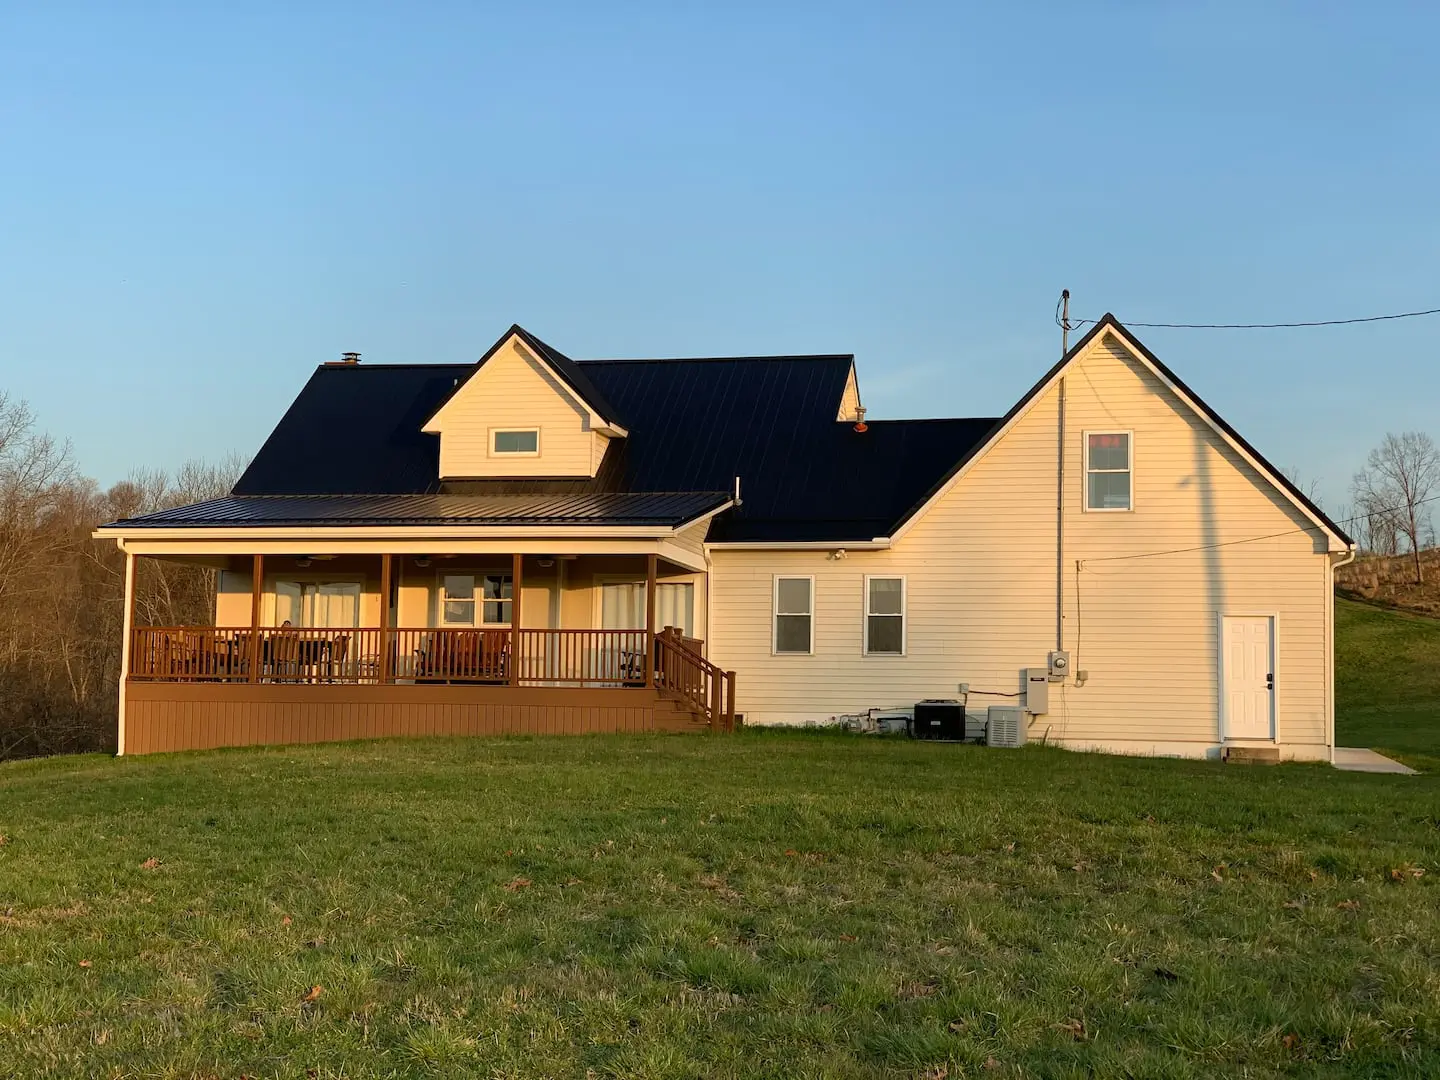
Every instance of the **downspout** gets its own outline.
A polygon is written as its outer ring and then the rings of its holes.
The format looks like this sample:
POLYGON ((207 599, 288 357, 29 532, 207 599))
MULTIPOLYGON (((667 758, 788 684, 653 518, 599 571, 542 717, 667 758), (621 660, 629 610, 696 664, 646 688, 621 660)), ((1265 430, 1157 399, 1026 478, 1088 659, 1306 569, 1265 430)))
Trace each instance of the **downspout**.
POLYGON ((1327 741, 1330 749, 1330 762, 1333 768, 1336 745, 1335 730, 1335 691, 1334 668, 1335 638, 1334 591, 1335 570, 1354 562, 1357 557, 1357 550, 1352 546, 1338 562, 1326 556, 1328 565, 1326 602, 1327 644, 1326 682, 1328 723, 1327 741))

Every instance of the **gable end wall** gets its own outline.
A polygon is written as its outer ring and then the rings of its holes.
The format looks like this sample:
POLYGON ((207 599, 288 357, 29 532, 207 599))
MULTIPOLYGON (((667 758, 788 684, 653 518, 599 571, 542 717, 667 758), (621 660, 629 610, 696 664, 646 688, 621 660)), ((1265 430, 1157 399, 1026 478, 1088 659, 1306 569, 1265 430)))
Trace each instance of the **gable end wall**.
POLYGON ((548 369, 525 352, 512 340, 503 346, 464 384, 439 415, 441 478, 498 477, 594 477, 603 454, 606 437, 590 429, 588 411, 548 369), (527 428, 540 427, 540 456, 491 456, 490 433, 492 428, 527 428))
MULTIPOLYGON (((1329 571, 1324 539, 1302 529, 1312 524, 1179 401, 1119 342, 1103 334, 1066 375, 1064 642, 1089 680, 1050 687, 1051 712, 1036 718, 1030 734, 1077 746, 1202 755, 1219 743, 1218 642, 1220 614, 1274 613, 1278 626, 1276 684, 1278 740, 1289 756, 1324 757, 1329 733, 1328 653, 1329 571), (1105 514, 1083 513, 1083 431, 1107 429, 1134 431, 1134 512, 1105 514), (1126 561, 1116 557, 1184 548, 1199 550, 1126 561), (1075 559, 1083 560, 1077 607, 1075 559), (1233 543, 1278 533, 1272 540, 1233 543)), ((1057 445, 1058 389, 1053 386, 889 551, 851 552, 841 561, 824 551, 713 551, 712 656, 738 673, 739 707, 749 722, 797 722, 957 695, 960 682, 971 684, 971 711, 1010 700, 976 691, 1018 692, 1024 666, 1043 666, 1055 640, 1057 445), (816 580, 815 656, 771 656, 771 584, 775 573, 812 574, 816 580), (901 657, 862 656, 865 574, 904 574, 908 593, 907 655, 901 657)))

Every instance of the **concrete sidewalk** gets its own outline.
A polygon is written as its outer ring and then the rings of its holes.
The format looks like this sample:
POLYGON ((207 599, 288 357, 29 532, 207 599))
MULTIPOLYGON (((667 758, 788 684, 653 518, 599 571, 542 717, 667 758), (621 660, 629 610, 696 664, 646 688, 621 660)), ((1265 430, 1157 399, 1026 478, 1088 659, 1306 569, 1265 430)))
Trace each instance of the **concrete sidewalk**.
POLYGON ((1336 747, 1333 753, 1333 764, 1338 770, 1363 772, 1415 775, 1415 770, 1369 749, 1336 747))

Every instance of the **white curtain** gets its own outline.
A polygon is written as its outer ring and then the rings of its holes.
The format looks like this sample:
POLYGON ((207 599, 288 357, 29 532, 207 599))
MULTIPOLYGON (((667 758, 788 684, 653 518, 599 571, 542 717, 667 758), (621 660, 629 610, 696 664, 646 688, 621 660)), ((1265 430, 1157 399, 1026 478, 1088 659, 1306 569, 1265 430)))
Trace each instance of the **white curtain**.
MULTIPOLYGON (((610 583, 602 585, 602 615, 601 628, 606 629, 645 629, 645 583, 610 583)), ((694 636, 694 583, 658 583, 656 598, 656 631, 670 625, 680 628, 685 636, 694 636)))
POLYGON ((693 602, 694 583, 683 583, 662 583, 657 586, 657 630, 670 626, 678 627, 685 637, 694 637, 693 602))
POLYGON ((362 587, 357 583, 320 583, 315 591, 311 626, 330 628, 353 628, 358 626, 359 603, 362 587))
POLYGON ((602 598, 601 629, 644 629, 645 619, 645 585, 641 583, 608 583, 601 586, 602 598))
POLYGON ((302 583, 278 580, 275 585, 275 604, 274 623, 277 627, 287 621, 297 627, 336 628, 353 628, 359 625, 361 585, 355 582, 302 583))
POLYGON ((303 625, 303 588, 299 583, 286 581, 277 581, 275 587, 275 600, 274 625, 279 626, 287 621, 293 626, 303 625))

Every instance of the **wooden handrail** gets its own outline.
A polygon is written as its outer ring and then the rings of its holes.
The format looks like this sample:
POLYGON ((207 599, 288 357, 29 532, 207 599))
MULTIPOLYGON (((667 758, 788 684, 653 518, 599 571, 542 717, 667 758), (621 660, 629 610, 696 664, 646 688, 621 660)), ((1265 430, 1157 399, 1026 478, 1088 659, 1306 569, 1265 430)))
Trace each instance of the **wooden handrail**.
MULTIPOLYGON (((148 626, 131 628, 128 678, 140 681, 171 682, 246 681, 267 682, 384 683, 434 682, 603 687, 644 686, 649 637, 645 630, 581 629, 519 629, 506 627, 378 628, 148 626)), ((702 680, 709 686, 712 666, 676 641, 671 653, 672 682, 695 689, 702 680)), ((720 714, 713 704, 706 707, 707 716, 720 714)))
POLYGON ((689 705, 705 717, 713 729, 727 732, 734 729, 735 672, 726 671, 688 647, 678 631, 668 628, 656 636, 657 686, 677 694, 689 705))

